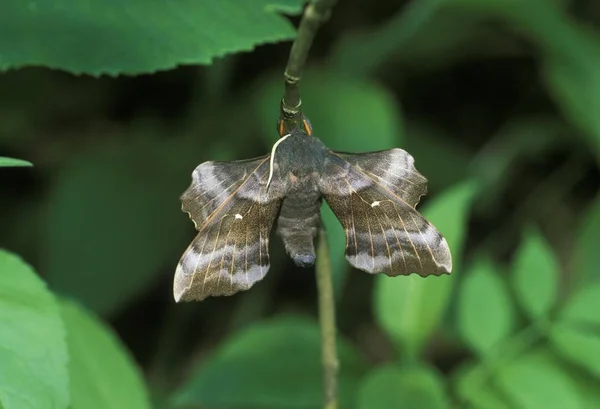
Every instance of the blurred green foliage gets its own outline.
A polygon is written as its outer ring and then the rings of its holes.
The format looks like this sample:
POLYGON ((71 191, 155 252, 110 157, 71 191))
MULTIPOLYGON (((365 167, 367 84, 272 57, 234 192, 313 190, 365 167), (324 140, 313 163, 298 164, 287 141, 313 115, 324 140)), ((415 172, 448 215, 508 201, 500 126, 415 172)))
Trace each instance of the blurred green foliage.
MULTIPOLYGON (((313 272, 293 267, 278 239, 271 241, 272 268, 266 279, 245 294, 176 306, 171 296, 172 276, 178 259, 195 232, 179 206, 178 197, 190 182, 192 169, 203 161, 242 159, 266 153, 276 138, 275 125, 282 93, 282 73, 291 43, 260 45, 294 38, 293 24, 281 12, 298 15, 302 0, 235 2, 231 0, 116 2, 92 0, 77 5, 60 0, 7 1, 0 5, 0 69, 14 69, 0 74, 0 248, 0 290, 0 405, 3 409, 172 408, 251 409, 318 408, 321 400, 320 343, 313 272), (114 78, 99 74, 149 74, 114 78)), ((344 257, 345 235, 331 211, 323 206, 338 303, 341 408, 593 409, 600 406, 600 42, 600 2, 581 0, 428 0, 365 2, 341 0, 317 37, 302 85, 303 104, 317 136, 336 151, 367 151, 401 146, 415 157, 417 168, 428 178, 430 191, 419 208, 447 238, 454 258, 454 274, 444 277, 373 277, 351 269, 344 257)))

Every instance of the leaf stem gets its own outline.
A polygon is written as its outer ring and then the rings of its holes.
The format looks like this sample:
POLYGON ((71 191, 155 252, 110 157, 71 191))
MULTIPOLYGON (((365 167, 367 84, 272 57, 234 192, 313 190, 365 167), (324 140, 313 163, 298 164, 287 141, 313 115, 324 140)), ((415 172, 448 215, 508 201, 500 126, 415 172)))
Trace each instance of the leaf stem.
POLYGON ((284 96, 281 102, 280 113, 280 119, 286 122, 286 128, 291 129, 294 125, 299 126, 302 119, 301 101, 299 87, 300 82, 308 54, 319 27, 329 18, 331 11, 337 0, 313 0, 306 8, 299 25, 296 39, 293 44, 284 74, 285 84, 284 96))
POLYGON ((337 386, 337 375, 339 366, 336 348, 335 300, 332 279, 332 272, 326 235, 325 230, 321 229, 320 233, 316 266, 316 274, 319 303, 319 318, 321 330, 321 340, 323 375, 324 401, 324 409, 338 409, 337 386))

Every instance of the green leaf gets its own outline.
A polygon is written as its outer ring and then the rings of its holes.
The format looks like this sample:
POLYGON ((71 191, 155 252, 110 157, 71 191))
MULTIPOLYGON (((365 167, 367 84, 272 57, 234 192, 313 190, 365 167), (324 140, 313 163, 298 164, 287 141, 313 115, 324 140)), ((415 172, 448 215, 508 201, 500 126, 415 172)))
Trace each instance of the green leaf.
POLYGON ((405 354, 414 356, 423 348, 425 343, 437 327, 446 310, 457 272, 460 273, 460 262, 465 236, 470 205, 476 189, 472 183, 464 183, 448 190, 436 198, 424 208, 423 213, 442 233, 448 241, 453 258, 453 275, 449 276, 423 278, 415 275, 404 277, 393 277, 381 276, 376 279, 374 299, 374 306, 379 323, 386 331, 403 349, 405 354))
POLYGON ((463 280, 458 297, 458 329, 466 343, 475 351, 481 355, 487 355, 499 343, 508 337, 512 330, 515 318, 515 314, 506 284, 490 260, 479 260, 474 263, 469 272, 463 280))
POLYGON ((303 83, 302 98, 304 111, 310 120, 316 136, 320 138, 331 150, 340 150, 348 152, 360 152, 382 150, 402 146, 404 133, 402 119, 402 112, 391 92, 376 82, 341 76, 336 73, 317 71, 311 71, 306 74, 307 81, 303 83))
POLYGON ((47 289, 45 284, 35 273, 32 268, 15 255, 0 249, 0 407, 7 409, 67 409, 69 402, 67 363, 68 359, 64 328, 60 318, 59 309, 54 297, 47 289))
POLYGON ((4 0, 0 17, 0 70, 24 66, 39 65, 66 70, 74 73, 101 74, 137 74, 169 69, 182 64, 209 64, 213 58, 234 52, 247 51, 260 44, 292 39, 295 34, 291 23, 276 13, 282 11, 295 14, 301 12, 303 0, 263 0, 244 2, 232 0, 208 1, 182 0, 175 2, 164 0, 133 0, 125 5, 101 0, 91 0, 85 3, 76 3, 64 0, 25 2, 18 0, 4 0))
POLYGON ((534 351, 521 357, 502 367, 496 375, 497 384, 519 409, 562 409, 566 408, 573 409, 582 409, 582 403, 573 381, 566 368, 561 367, 554 359, 543 352, 534 351))
POLYGON ((389 365, 372 370, 362 381, 358 393, 358 409, 388 409, 392 408, 423 409, 442 409, 450 407, 443 379, 437 372, 425 366, 418 366, 401 369, 395 366, 389 365))
MULTIPOLYGON (((195 406, 216 408, 229 408, 238 407, 263 409, 306 408, 320 407, 322 400, 322 374, 319 327, 315 322, 296 317, 281 317, 256 324, 236 334, 220 346, 217 351, 190 376, 189 381, 175 396, 176 403, 183 406, 195 406)), ((338 352, 340 363, 340 407, 354 408, 356 390, 360 377, 364 374, 366 367, 357 353, 348 343, 338 340, 338 352)))
POLYGON ((189 170, 183 175, 173 171, 174 165, 160 144, 134 143, 114 151, 98 147, 92 152, 84 152, 66 163, 59 173, 49 197, 46 233, 45 260, 48 280, 55 289, 73 296, 95 311, 105 314, 112 313, 143 292, 166 269, 175 268, 176 258, 185 248, 189 239, 188 232, 193 230, 186 216, 181 212, 178 197, 190 181, 189 170))
POLYGON ((561 324, 556 324, 552 330, 551 335, 551 340, 555 348, 566 358, 600 378, 600 335, 597 333, 589 333, 567 325, 561 324))
POLYGON ((70 360, 69 365, 69 371, 71 382, 71 409, 143 409, 150 408, 150 402, 141 373, 133 360, 115 335, 105 324, 73 302, 63 301, 61 305, 61 313, 66 329, 70 360))
MULTIPOLYGON (((309 70, 304 74, 302 85, 302 100, 304 112, 311 122, 315 136, 321 139, 330 149, 348 152, 362 152, 393 148, 402 145, 403 135, 402 113, 392 94, 385 88, 375 82, 363 79, 341 76, 336 72, 309 70)), ((276 141, 275 125, 279 112, 279 105, 272 103, 281 99, 281 79, 279 74, 263 83, 255 93, 264 135, 270 146, 276 141)))
POLYGON ((453 272, 461 271, 462 267, 462 254, 468 226, 468 221, 473 200, 478 191, 478 185, 470 180, 449 188, 424 206, 420 210, 427 219, 436 226, 439 231, 443 234, 448 243, 452 254, 453 264, 453 272))
POLYGON ((533 320, 548 314, 557 301, 559 278, 559 266, 550 247, 538 231, 528 230, 525 234, 525 239, 518 251, 512 266, 512 273, 513 283, 517 297, 524 309, 533 320))
POLYGON ((24 160, 5 157, 0 157, 0 167, 29 167, 33 166, 33 164, 29 162, 24 160))
POLYGON ((571 297, 566 303, 559 314, 559 318, 561 321, 573 324, 590 324, 600 327, 600 282, 596 282, 580 289, 575 293, 571 297))
POLYGON ((490 381, 489 372, 481 366, 471 363, 467 363, 460 366, 453 376, 458 396, 470 403, 474 409, 511 409, 511 405, 507 403, 506 399, 494 386, 490 381))
POLYGON ((575 248, 575 272, 580 282, 587 283, 593 280, 600 281, 600 251, 598 251, 598 246, 600 227, 600 195, 598 195, 589 208, 580 225, 575 248))
POLYGON ((582 374, 578 371, 579 372, 573 374, 573 376, 577 381, 577 386, 582 404, 582 409, 597 409, 598 405, 600 402, 600 390, 597 381, 586 376, 581 376, 587 374, 582 374))

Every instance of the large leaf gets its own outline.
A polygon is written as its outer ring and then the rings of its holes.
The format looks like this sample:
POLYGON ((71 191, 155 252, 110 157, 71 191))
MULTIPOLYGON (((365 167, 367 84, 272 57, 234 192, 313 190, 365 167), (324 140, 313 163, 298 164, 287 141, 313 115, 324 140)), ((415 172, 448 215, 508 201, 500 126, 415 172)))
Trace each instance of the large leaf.
POLYGON ((4 409, 66 409, 69 403, 67 360, 67 348, 64 329, 60 318, 59 309, 55 299, 29 265, 10 253, 0 249, 0 406, 4 409))
POLYGON ((557 261, 553 254, 552 250, 538 231, 528 230, 523 243, 519 249, 512 267, 512 277, 516 294, 522 306, 531 318, 536 319, 548 314, 557 301, 559 278, 559 269, 557 261))
POLYGON ((471 201, 475 192, 475 186, 470 183, 465 183, 448 190, 423 209, 423 213, 445 236, 449 244, 453 259, 453 275, 449 276, 423 278, 418 276, 398 277, 391 278, 385 276, 377 277, 374 300, 377 318, 382 326, 402 347, 407 354, 414 355, 421 349, 438 325, 446 309, 454 281, 454 275, 460 272, 460 261, 467 225, 467 219, 471 201))
POLYGON ((330 149, 351 152, 361 152, 392 148, 402 146, 404 132, 403 127, 402 112, 393 95, 389 90, 373 81, 363 80, 351 77, 340 76, 336 73, 317 71, 309 71, 306 77, 311 79, 303 83, 302 96, 304 111, 310 120, 314 129, 315 135, 321 139, 330 149))
POLYGON ((582 283, 586 283, 592 280, 600 281, 600 251, 598 251, 598 247, 600 227, 600 195, 598 195, 592 204, 581 222, 575 249, 575 272, 582 283))
POLYGON ((27 167, 34 166, 29 162, 24 160, 5 157, 0 157, 0 167, 27 167))
POLYGON ((186 232, 192 229, 185 215, 181 213, 178 197, 189 182, 189 176, 173 173, 174 164, 164 153, 161 145, 132 144, 115 152, 98 148, 93 152, 85 152, 67 162, 61 170, 50 194, 46 230, 45 260, 50 283, 57 290, 74 296, 95 311, 109 313, 116 311, 132 298, 145 290, 165 267, 173 268, 188 239, 186 232))
POLYGON ((137 74, 172 68, 181 64, 209 64, 213 58, 234 52, 250 50, 258 44, 291 39, 295 34, 291 24, 276 13, 280 11, 295 13, 300 11, 304 0, 257 0, 250 2, 230 0, 209 1, 187 0, 136 0, 125 3, 100 0, 90 0, 83 3, 64 0, 45 0, 25 2, 18 0, 4 0, 0 9, 0 70, 23 66, 40 65, 67 70, 74 73, 101 74, 137 74))
POLYGON ((401 368, 391 365, 374 369, 361 381, 358 397, 358 409, 393 409, 398 408, 417 409, 442 409, 449 408, 449 402, 446 392, 443 378, 436 372, 430 368, 423 366, 401 368))
POLYGON ((600 282, 595 282, 578 290, 577 292, 573 294, 563 307, 559 314, 560 320, 574 324, 593 325, 600 329, 600 282))
MULTIPOLYGON (((268 409, 301 408, 311 408, 320 407, 322 400, 322 374, 319 327, 315 322, 295 317, 281 317, 273 320, 254 325, 238 333, 221 345, 214 355, 199 367, 191 376, 189 381, 177 394, 175 400, 180 405, 216 408, 231 408, 236 407, 268 409)), ((352 347, 341 340, 338 344, 338 352, 340 363, 340 389, 341 407, 350 408, 355 406, 355 392, 360 378, 366 369, 361 359, 352 347)))
POLYGON ((150 401, 140 372, 136 365, 114 333, 103 323, 73 302, 62 301, 61 312, 67 333, 67 340, 70 360, 69 365, 69 371, 71 382, 71 409, 145 409, 150 408, 150 401))
POLYGON ((516 406, 521 409, 562 409, 566 408, 573 409, 582 409, 582 403, 574 382, 566 368, 557 363, 545 350, 531 352, 517 359, 502 367, 496 375, 496 379, 499 386, 507 396, 509 396, 516 406))
POLYGON ((463 338, 471 348, 481 355, 487 355, 495 346, 508 337, 514 326, 515 314, 506 284, 493 264, 487 260, 478 260, 473 265, 462 282, 458 298, 458 328, 463 338))
POLYGON ((552 342, 556 349, 564 356, 581 367, 600 378, 600 334, 591 332, 587 332, 564 324, 556 324, 552 330, 551 335, 552 342))

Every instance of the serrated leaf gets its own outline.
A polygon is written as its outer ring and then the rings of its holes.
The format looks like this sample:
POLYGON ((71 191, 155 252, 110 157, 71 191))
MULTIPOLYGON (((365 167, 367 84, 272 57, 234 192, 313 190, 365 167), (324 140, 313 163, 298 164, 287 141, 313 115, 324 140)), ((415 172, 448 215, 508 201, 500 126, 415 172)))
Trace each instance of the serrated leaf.
POLYGON ((595 333, 583 331, 564 324, 558 324, 553 327, 551 334, 551 340, 554 346, 563 356, 579 366, 586 369, 591 373, 600 378, 600 336, 597 332, 595 333))
POLYGON ((67 361, 67 346, 65 340, 65 333, 55 298, 48 290, 45 284, 35 273, 32 268, 15 255, 0 249, 0 406, 6 409, 66 409, 69 404, 67 361))
POLYGON ((33 166, 33 164, 29 162, 24 160, 5 157, 0 157, 0 167, 29 167, 33 166))
POLYGON ((573 409, 582 409, 582 403, 573 381, 568 372, 545 353, 540 353, 533 351, 503 366, 498 372, 495 377, 498 385, 517 407, 521 409, 562 409, 566 408, 573 409))
POLYGON ((71 382, 71 409, 147 409, 151 407, 147 391, 140 371, 129 354, 113 332, 103 323, 79 306, 72 302, 62 301, 61 306, 61 313, 67 333, 67 340, 69 352, 69 371, 71 382))
POLYGON ((46 241, 44 258, 48 280, 56 290, 73 296, 98 313, 109 314, 124 306, 131 298, 140 294, 158 277, 164 267, 175 265, 178 255, 186 245, 189 222, 180 209, 179 196, 189 182, 189 177, 172 172, 173 166, 160 144, 132 144, 114 151, 98 147, 92 152, 84 152, 74 157, 62 167, 49 195, 47 220, 45 225, 46 241))
POLYGON ((600 282, 596 282, 580 289, 572 295, 563 307, 559 314, 559 320, 573 324, 588 324, 595 325, 600 328, 600 282))
POLYGON ((538 231, 528 230, 525 235, 525 239, 518 250, 512 266, 512 274, 513 284, 518 299, 524 309, 533 320, 548 314, 557 301, 559 280, 559 266, 551 248, 538 231))
MULTIPOLYGON (((188 381, 176 394, 175 401, 178 405, 208 407, 216 409, 238 407, 262 409, 308 408, 320 407, 322 400, 322 373, 320 345, 320 332, 317 323, 304 318, 294 317, 280 317, 275 319, 253 325, 235 334, 221 345, 213 355, 193 372, 188 381)), ((338 340, 338 354, 340 362, 340 407, 354 408, 355 393, 360 377, 364 374, 366 367, 357 352, 346 342, 338 340)))
POLYGON ((304 0, 261 0, 249 2, 230 0, 208 1, 182 0, 175 2, 164 0, 133 0, 125 4, 96 0, 79 3, 65 0, 37 1, 4 0, 0 14, 0 70, 25 66, 40 65, 72 72, 96 75, 138 74, 173 68, 182 64, 208 64, 215 58, 229 53, 250 50, 258 44, 292 39, 295 35, 292 24, 276 12, 299 13, 304 0))
POLYGON ((600 251, 598 251, 598 233, 600 230, 600 195, 598 195, 589 208, 580 225, 575 248, 575 272, 580 282, 585 284, 591 281, 600 281, 600 251))
POLYGON ((470 205, 477 188, 471 183, 464 183, 450 189, 437 197, 423 209, 423 213, 442 233, 449 244, 453 260, 453 274, 449 276, 423 278, 415 275, 393 278, 382 276, 376 278, 374 299, 376 315, 380 324, 386 331, 403 349, 406 355, 416 355, 437 327, 447 307, 457 271, 460 275, 460 257, 463 247, 470 205))
POLYGON ((478 260, 471 267, 462 282, 458 297, 458 329, 466 343, 476 352, 483 356, 487 355, 494 347, 507 338, 513 328, 515 316, 509 292, 505 283, 494 265, 488 260, 478 260))
POLYGON ((372 370, 362 381, 358 393, 358 409, 384 409, 397 408, 442 409, 450 407, 444 384, 444 380, 437 372, 425 366, 402 368, 390 365, 372 370))

